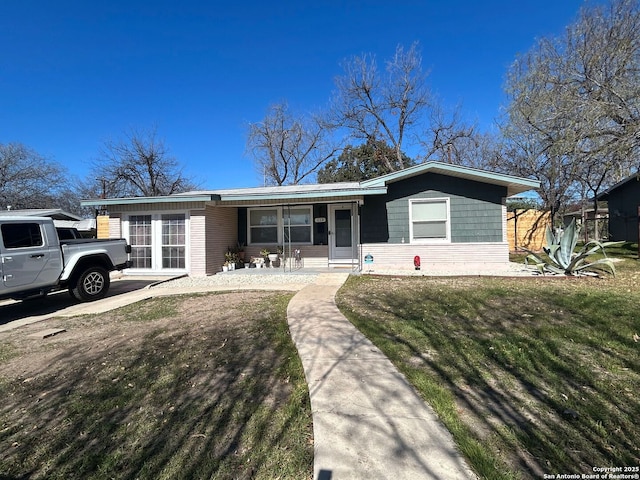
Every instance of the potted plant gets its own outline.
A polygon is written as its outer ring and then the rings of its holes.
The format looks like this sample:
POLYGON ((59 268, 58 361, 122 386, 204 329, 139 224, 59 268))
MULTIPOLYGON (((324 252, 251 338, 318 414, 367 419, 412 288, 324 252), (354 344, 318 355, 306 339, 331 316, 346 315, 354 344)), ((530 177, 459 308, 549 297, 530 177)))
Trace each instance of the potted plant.
POLYGON ((280 252, 280 248, 276 246, 275 253, 273 253, 269 252, 267 255, 269 258, 269 264, 271 267, 275 267, 275 262, 279 261, 278 260, 278 255, 280 252))
POLYGON ((238 242, 236 247, 236 251, 238 255, 238 257, 240 261, 244 262, 245 258, 245 256, 244 243, 240 242, 238 242))
POLYGON ((236 263, 238 263, 238 254, 229 250, 225 253, 225 263, 228 267, 228 270, 235 270, 236 263))

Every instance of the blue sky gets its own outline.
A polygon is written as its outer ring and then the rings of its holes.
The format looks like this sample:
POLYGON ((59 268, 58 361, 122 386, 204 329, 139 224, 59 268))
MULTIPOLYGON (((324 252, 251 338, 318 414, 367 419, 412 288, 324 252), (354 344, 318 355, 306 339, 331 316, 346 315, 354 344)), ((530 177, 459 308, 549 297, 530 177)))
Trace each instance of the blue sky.
POLYGON ((490 129, 503 101, 502 87, 507 68, 517 55, 530 49, 537 37, 561 34, 565 26, 574 21, 583 0, 476 0, 316 1, 181 1, 48 1, 20 0, 0 3, 0 143, 19 142, 66 166, 71 174, 83 179, 105 140, 121 138, 129 128, 147 129, 155 125, 171 153, 204 188, 249 187, 262 183, 245 151, 247 123, 262 120, 270 104, 286 100, 294 111, 314 110, 327 104, 334 87, 334 78, 342 73, 341 62, 346 58, 365 53, 374 53, 380 62, 390 57, 399 43, 407 48, 415 41, 420 42, 424 68, 430 71, 429 85, 446 106, 461 104, 466 118, 477 121, 483 130, 490 129))

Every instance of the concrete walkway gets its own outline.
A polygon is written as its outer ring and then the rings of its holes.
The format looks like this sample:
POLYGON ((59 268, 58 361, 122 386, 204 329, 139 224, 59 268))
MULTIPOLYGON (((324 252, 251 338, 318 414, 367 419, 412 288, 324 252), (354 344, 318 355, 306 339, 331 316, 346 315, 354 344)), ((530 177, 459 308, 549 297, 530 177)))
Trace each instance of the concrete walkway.
POLYGON ((319 276, 316 283, 305 287, 294 296, 289 305, 287 315, 292 337, 301 358, 309 388, 314 428, 314 480, 444 479, 472 479, 476 477, 458 452, 449 433, 435 415, 388 359, 341 314, 335 303, 335 294, 349 275, 333 273, 319 276))
MULTIPOLYGON (((335 304, 335 295, 349 273, 321 273, 314 284, 279 284, 245 285, 247 289, 283 290, 298 291, 289 303, 287 314, 291 334, 302 361, 310 393, 314 434, 314 480, 367 480, 472 479, 476 478, 456 449, 450 435, 434 414, 387 358, 342 315, 335 304)), ((243 289, 240 285, 160 289, 141 288, 94 302, 77 304, 72 302, 64 308, 38 316, 24 317, 0 326, 0 332, 57 316, 70 316, 103 312, 145 299, 157 296, 199 292, 243 289)))

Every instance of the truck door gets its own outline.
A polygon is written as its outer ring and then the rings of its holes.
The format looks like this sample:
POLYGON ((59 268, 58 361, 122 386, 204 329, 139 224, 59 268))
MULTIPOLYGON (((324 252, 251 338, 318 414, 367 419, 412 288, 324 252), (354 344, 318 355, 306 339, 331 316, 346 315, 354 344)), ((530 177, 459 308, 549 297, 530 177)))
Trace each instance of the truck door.
POLYGON ((16 288, 37 288, 50 285, 55 283, 61 271, 60 251, 56 244, 53 250, 43 234, 42 223, 35 222, 10 222, 0 225, 0 258, 2 269, 2 280, 6 288, 10 291, 16 288))

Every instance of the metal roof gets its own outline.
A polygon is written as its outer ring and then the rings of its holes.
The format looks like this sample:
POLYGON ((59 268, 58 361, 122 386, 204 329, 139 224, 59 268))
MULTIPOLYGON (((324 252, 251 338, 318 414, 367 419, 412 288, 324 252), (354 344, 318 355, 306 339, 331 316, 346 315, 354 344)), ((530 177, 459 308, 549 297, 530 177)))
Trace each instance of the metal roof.
POLYGON ((432 161, 417 165, 368 180, 361 182, 361 185, 367 187, 384 185, 429 172, 441 174, 475 181, 503 186, 507 188, 507 196, 510 196, 541 187, 539 181, 494 172, 456 165, 432 161))
POLYGON ((337 200, 348 197, 386 194, 388 184, 430 172, 507 187, 507 197, 540 187, 539 181, 471 168, 437 162, 427 162, 415 166, 362 182, 344 182, 321 184, 308 184, 194 191, 166 196, 117 198, 84 200, 80 204, 84 206, 103 206, 123 204, 190 202, 221 202, 230 203, 244 201, 274 201, 312 199, 320 199, 337 200))
POLYGON ((603 192, 597 195, 597 200, 607 200, 611 192, 628 183, 634 180, 640 182, 640 171, 631 175, 610 187, 603 192))
MULTIPOLYGON (((360 182, 337 182, 339 183, 317 184, 307 184, 245 188, 218 190, 214 190, 205 192, 219 197, 220 201, 224 202, 269 200, 273 200, 319 198, 329 198, 334 199, 342 197, 369 195, 376 195, 386 193, 386 187, 362 187, 360 182)), ((194 194, 197 192, 190 192, 185 195, 194 194)))
POLYGON ((189 194, 180 194, 164 196, 144 197, 105 198, 101 199, 81 200, 81 206, 102 206, 128 204, 172 203, 193 202, 205 202, 219 200, 218 196, 211 194, 192 192, 189 194))
POLYGON ((46 217, 58 220, 71 220, 78 221, 82 220, 82 217, 76 215, 65 211, 61 209, 13 209, 11 210, 6 210, 0 211, 0 215, 4 216, 37 217, 46 217))

